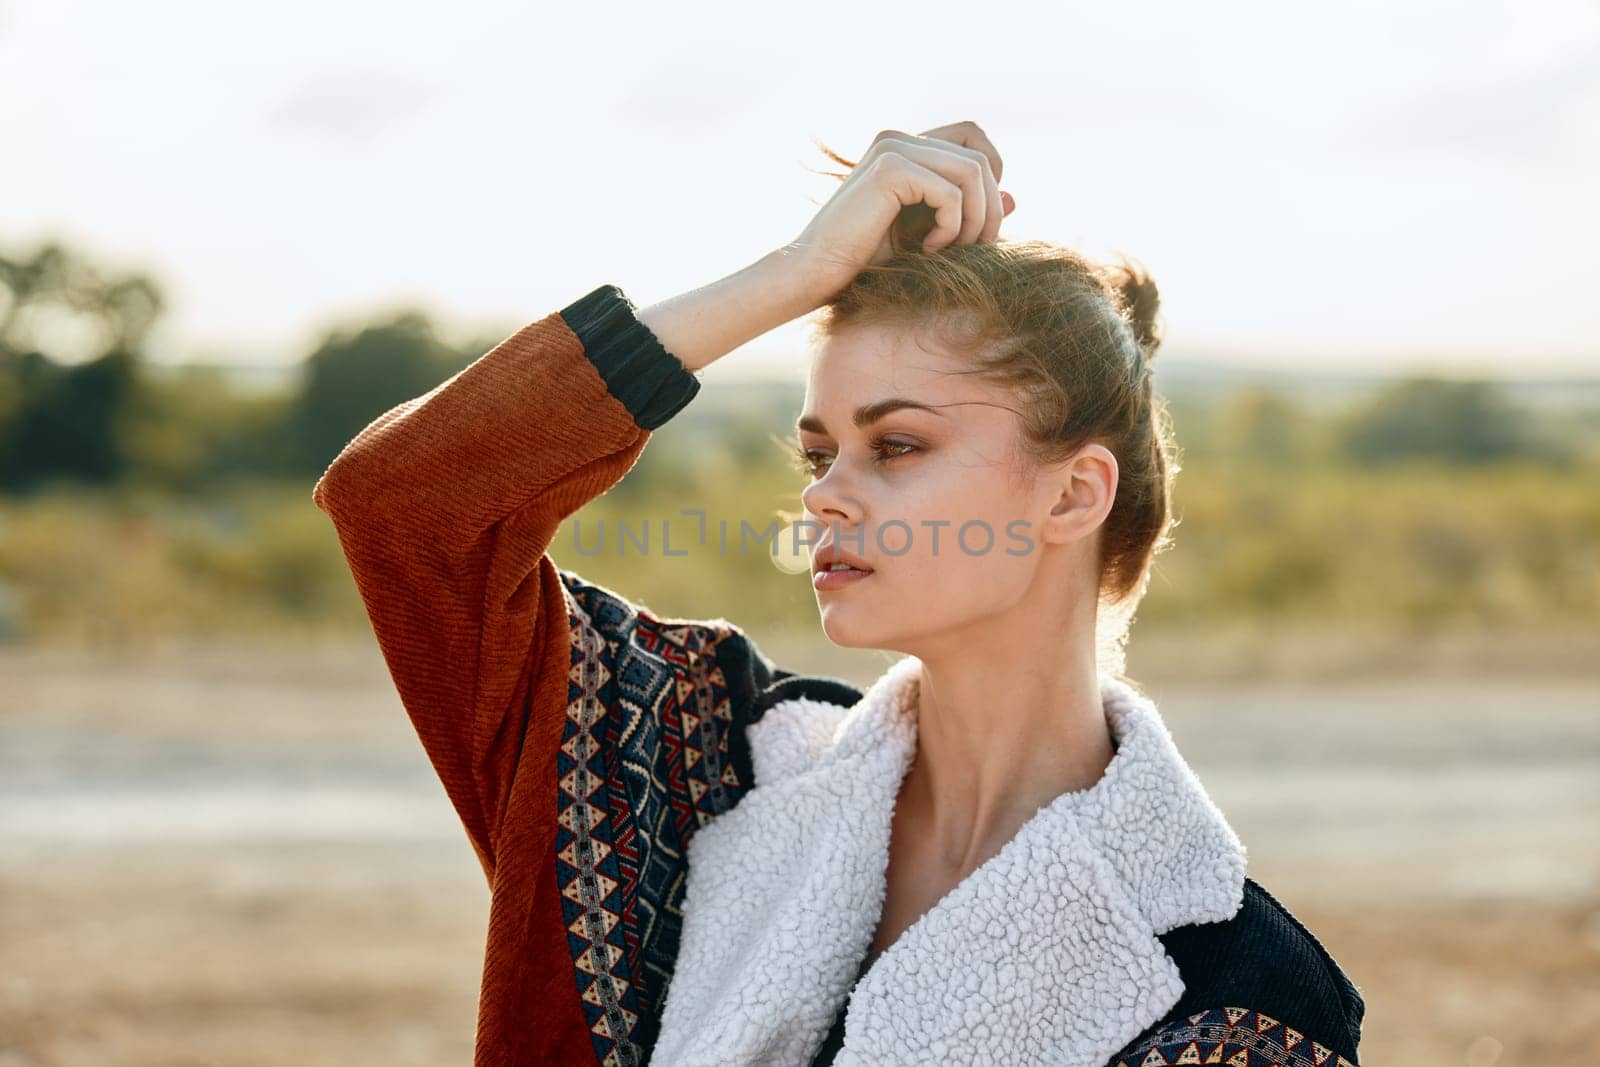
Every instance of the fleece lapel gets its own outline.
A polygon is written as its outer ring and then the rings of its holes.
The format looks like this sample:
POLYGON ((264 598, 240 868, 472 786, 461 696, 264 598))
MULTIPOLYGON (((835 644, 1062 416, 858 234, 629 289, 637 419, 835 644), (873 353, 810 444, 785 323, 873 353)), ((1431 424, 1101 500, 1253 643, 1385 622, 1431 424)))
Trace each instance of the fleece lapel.
POLYGON ((883 909, 893 806, 916 747, 916 688, 920 662, 909 656, 892 665, 852 709, 806 699, 784 700, 748 729, 756 783, 737 805, 702 828, 690 842, 682 940, 652 1061, 663 1064, 806 1064, 848 997, 842 1065, 1012 1062, 1097 1067, 1176 1004, 1184 984, 1157 935, 1182 924, 1227 920, 1242 904, 1246 851, 1179 753, 1153 704, 1119 680, 1102 679, 1102 697, 1117 750, 1103 778, 1089 789, 1061 795, 1036 813, 1003 848, 913 924, 850 990, 883 909))

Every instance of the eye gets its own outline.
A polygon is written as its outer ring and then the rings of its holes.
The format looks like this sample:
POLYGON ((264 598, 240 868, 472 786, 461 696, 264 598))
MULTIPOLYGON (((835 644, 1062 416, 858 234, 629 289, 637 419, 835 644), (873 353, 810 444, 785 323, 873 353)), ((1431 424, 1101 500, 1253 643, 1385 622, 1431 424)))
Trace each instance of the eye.
POLYGON ((908 455, 918 450, 917 446, 908 442, 889 440, 881 437, 874 439, 873 446, 875 461, 881 463, 908 455))
MULTIPOLYGON (((881 437, 876 437, 870 441, 875 464, 883 464, 910 454, 918 450, 918 446, 908 442, 891 440, 881 437)), ((832 459, 825 453, 797 444, 793 453, 793 465, 800 473, 815 478, 832 459)))
POLYGON ((808 449, 803 445, 796 444, 791 454, 792 465, 800 473, 814 478, 817 473, 816 467, 819 461, 814 458, 817 454, 814 450, 808 449))

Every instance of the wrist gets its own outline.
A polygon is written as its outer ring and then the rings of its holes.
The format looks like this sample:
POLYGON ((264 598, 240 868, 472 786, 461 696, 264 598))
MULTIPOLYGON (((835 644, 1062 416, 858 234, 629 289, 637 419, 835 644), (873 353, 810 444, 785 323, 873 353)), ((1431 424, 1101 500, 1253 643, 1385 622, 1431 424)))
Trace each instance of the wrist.
POLYGON ((822 306, 834 291, 824 280, 822 271, 809 250, 803 246, 792 243, 777 247, 747 268, 763 291, 771 296, 777 307, 775 313, 785 315, 784 322, 806 315, 822 306))
POLYGON ((779 326, 822 306, 801 260, 785 249, 779 249, 712 283, 640 310, 638 317, 660 341, 690 372, 697 372, 725 354, 779 326))

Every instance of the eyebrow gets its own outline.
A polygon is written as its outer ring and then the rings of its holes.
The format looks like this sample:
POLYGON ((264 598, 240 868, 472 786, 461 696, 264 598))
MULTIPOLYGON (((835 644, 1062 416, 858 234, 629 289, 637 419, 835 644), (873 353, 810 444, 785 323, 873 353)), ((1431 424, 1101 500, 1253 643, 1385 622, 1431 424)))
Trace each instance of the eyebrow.
MULTIPOLYGON (((944 417, 945 413, 932 406, 904 397, 888 397, 857 408, 852 417, 853 424, 858 428, 862 428, 883 418, 896 410, 911 409, 925 411, 944 417)), ((814 415, 803 415, 797 421, 797 430, 826 435, 827 431, 821 419, 814 415)))

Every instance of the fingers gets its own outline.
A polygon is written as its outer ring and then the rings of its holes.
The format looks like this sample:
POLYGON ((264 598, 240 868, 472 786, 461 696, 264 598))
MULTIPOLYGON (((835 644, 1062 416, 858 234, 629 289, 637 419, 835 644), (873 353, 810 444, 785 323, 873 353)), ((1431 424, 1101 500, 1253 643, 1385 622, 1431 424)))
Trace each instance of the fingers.
POLYGON ((923 132, 923 137, 949 141, 980 153, 988 160, 994 177, 997 182, 1003 177, 1003 162, 998 152, 984 131, 975 122, 966 121, 923 132))
POLYGON ((1012 208, 1006 208, 998 184, 1003 174, 1003 161, 989 137, 976 122, 964 121, 923 132, 922 137, 950 142, 968 151, 981 160, 986 168, 985 186, 987 205, 985 223, 978 240, 991 243, 997 239, 1001 221, 1012 208))
POLYGON ((957 207, 956 227, 947 237, 942 234, 942 225, 922 243, 925 250, 934 251, 949 244, 973 242, 984 238, 991 230, 996 233, 1002 215, 999 194, 985 165, 971 153, 945 142, 908 139, 880 134, 865 157, 873 161, 895 154, 957 185, 962 195, 957 207))
POLYGON ((921 241, 923 251, 933 252, 953 243, 962 231, 964 197, 963 188, 933 170, 898 152, 883 152, 871 161, 867 173, 873 178, 880 181, 892 200, 887 206, 887 224, 892 224, 902 208, 924 202, 935 211, 935 226, 921 241))
POLYGON ((1009 195, 999 192, 997 176, 1000 160, 988 138, 975 124, 962 123, 935 129, 920 137, 893 129, 880 130, 863 160, 890 152, 898 153, 957 184, 963 192, 960 227, 954 238, 937 244, 932 233, 922 247, 931 251, 948 244, 980 242, 991 243, 997 239, 1001 223, 1014 205, 1006 206, 1009 195))

